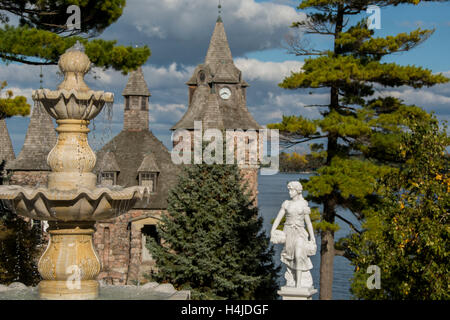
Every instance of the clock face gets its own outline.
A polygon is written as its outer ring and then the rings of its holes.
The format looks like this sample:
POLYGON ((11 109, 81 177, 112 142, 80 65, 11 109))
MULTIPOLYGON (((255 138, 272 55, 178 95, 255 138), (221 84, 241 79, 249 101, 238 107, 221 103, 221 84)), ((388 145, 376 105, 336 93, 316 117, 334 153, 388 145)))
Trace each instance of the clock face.
POLYGON ((227 100, 231 97, 231 90, 229 88, 225 87, 225 88, 220 89, 219 94, 222 99, 227 100))

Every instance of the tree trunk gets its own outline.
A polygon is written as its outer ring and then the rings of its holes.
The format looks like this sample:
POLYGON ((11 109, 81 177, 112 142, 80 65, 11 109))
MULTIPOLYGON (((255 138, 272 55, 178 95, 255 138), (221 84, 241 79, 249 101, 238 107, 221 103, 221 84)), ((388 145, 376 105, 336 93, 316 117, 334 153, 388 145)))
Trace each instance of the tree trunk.
MULTIPOLYGON (((332 300, 332 290, 334 270, 334 258, 335 254, 334 245, 334 231, 325 230, 321 232, 321 247, 320 254, 321 252, 320 275, 320 289, 319 300, 332 300)), ((327 199, 324 205, 323 219, 328 222, 333 223, 334 221, 334 205, 331 200, 332 199, 327 199)))
MULTIPOLYGON (((321 233, 321 251, 320 280, 320 289, 319 300, 332 300, 332 291, 334 268, 334 259, 335 253, 334 244, 334 231, 328 230, 323 230, 321 233)), ((333 192, 325 198, 322 219, 329 223, 334 223, 335 219, 335 207, 336 205, 334 192, 333 192)), ((339 47, 336 41, 343 29, 344 15, 343 5, 338 4, 338 9, 336 15, 336 21, 334 39, 334 54, 339 54, 339 47)), ((332 160, 338 153, 338 136, 333 133, 329 133, 327 141, 327 155, 326 166, 330 165, 332 160)), ((330 103, 329 108, 330 112, 339 109, 339 89, 332 85, 330 93, 330 103)))

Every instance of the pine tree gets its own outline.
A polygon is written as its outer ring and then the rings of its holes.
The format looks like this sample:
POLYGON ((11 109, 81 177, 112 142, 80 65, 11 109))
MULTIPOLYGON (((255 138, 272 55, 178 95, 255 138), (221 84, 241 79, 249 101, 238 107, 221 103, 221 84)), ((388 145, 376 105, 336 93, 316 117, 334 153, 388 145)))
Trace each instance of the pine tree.
MULTIPOLYGON (((99 36, 107 27, 116 22, 123 12, 125 5, 125 0, 88 0, 84 1, 72 0, 57 1, 49 0, 24 0, 16 1, 0 0, 0 59, 7 63, 13 62, 31 65, 56 65, 60 56, 69 48, 79 41, 84 45, 86 53, 93 64, 97 67, 105 69, 112 68, 125 74, 144 64, 150 55, 150 49, 146 46, 139 48, 128 46, 116 45, 117 40, 89 39, 99 36), (72 5, 77 5, 80 9, 80 28, 68 28, 67 24, 71 14, 67 13, 67 8, 72 5), (19 18, 18 25, 9 24, 11 15, 19 18)), ((14 97, 12 92, 8 91, 6 97, 0 96, 0 119, 16 115, 29 115, 30 107, 23 96, 14 97)), ((6 86, 6 82, 2 82, 0 91, 6 86)))
POLYGON ((402 149, 401 156, 405 158, 404 164, 380 183, 382 200, 367 216, 363 227, 367 230, 359 236, 354 236, 349 239, 348 247, 353 257, 351 261, 356 270, 353 280, 351 291, 359 299, 402 299, 423 300, 450 299, 448 270, 450 246, 449 227, 450 197, 450 167, 449 156, 445 150, 450 141, 445 129, 440 131, 437 120, 430 123, 418 123, 412 127, 411 132, 405 133, 402 140, 402 149), (367 285, 368 275, 366 271, 371 264, 380 267, 380 288, 370 290, 367 285))
POLYGON ((257 218, 257 209, 247 193, 236 165, 200 165, 188 165, 180 177, 179 182, 170 193, 168 200, 168 215, 163 215, 162 220, 158 227, 159 234, 163 240, 163 245, 159 245, 152 239, 148 246, 156 261, 159 272, 152 276, 155 281, 172 283, 176 288, 191 289, 193 299, 275 299, 277 285, 276 281, 278 272, 273 263, 273 248, 269 246, 269 240, 262 229, 262 218, 257 218))
POLYGON ((5 118, 19 115, 21 116, 25 116, 29 115, 30 111, 30 106, 27 102, 25 97, 21 96, 15 96, 11 90, 6 90, 6 96, 2 98, 2 90, 7 86, 7 82, 5 81, 0 84, 0 120, 5 118))
POLYGON ((312 149, 323 156, 325 164, 304 186, 308 193, 307 199, 323 205, 320 222, 316 225, 321 235, 320 299, 332 299, 333 267, 334 255, 347 253, 341 245, 335 246, 336 218, 348 224, 357 234, 362 232, 354 225, 336 212, 338 208, 349 209, 357 220, 363 220, 368 208, 379 200, 376 195, 377 181, 391 170, 389 165, 404 161, 400 156, 400 133, 408 128, 410 117, 430 121, 430 115, 418 107, 403 104, 401 100, 391 97, 382 97, 375 95, 375 90, 384 87, 409 86, 413 88, 428 87, 449 81, 441 74, 433 75, 431 71, 417 66, 402 66, 395 63, 385 63, 381 61, 387 55, 411 50, 431 36, 433 30, 417 30, 383 38, 375 36, 375 30, 369 30, 365 20, 349 25, 349 18, 365 12, 369 5, 384 7, 402 4, 418 4, 420 0, 303 0, 298 8, 308 12, 308 20, 293 23, 293 27, 301 29, 305 37, 310 34, 324 36, 332 39, 331 50, 320 50, 309 47, 306 38, 290 42, 293 54, 308 56, 300 72, 293 72, 279 86, 288 89, 329 89, 330 104, 313 106, 321 109, 321 118, 311 120, 301 116, 285 116, 281 123, 267 126, 280 130, 291 138, 289 145, 318 140, 326 142, 312 144, 312 149))

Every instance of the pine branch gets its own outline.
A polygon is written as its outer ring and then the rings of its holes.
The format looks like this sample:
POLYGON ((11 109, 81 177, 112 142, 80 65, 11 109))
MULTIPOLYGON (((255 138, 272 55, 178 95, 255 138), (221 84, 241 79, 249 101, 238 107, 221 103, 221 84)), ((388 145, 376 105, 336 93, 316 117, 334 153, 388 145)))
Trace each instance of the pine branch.
POLYGON ((12 61, 18 62, 30 65, 55 65, 57 64, 56 60, 55 62, 52 61, 48 62, 42 62, 32 61, 15 57, 10 56, 0 53, 0 58, 7 60, 12 61))
POLYGON ((339 215, 340 214, 335 213, 336 218, 337 217, 348 224, 353 230, 359 234, 363 233, 360 231, 348 220, 339 215))

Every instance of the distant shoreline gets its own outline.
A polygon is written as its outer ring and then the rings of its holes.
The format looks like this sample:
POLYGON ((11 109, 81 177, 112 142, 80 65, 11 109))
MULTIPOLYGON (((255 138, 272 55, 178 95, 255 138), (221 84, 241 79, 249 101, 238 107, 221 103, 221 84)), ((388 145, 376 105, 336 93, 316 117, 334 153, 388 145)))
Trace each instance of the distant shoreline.
POLYGON ((301 172, 293 171, 281 171, 278 173, 285 174, 313 174, 316 172, 314 171, 305 171, 301 172))

